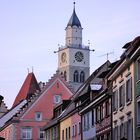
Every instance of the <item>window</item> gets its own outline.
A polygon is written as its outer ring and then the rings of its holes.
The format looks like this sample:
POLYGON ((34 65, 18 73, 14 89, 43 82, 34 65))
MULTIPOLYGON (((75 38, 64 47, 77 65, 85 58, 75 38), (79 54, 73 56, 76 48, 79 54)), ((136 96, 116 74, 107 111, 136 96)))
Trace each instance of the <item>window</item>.
POLYGON ((80 74, 80 81, 82 84, 85 80, 85 73, 82 71, 80 74))
POLYGON ((96 110, 96 122, 99 122, 100 120, 100 107, 97 107, 96 110))
POLYGON ((83 115, 83 131, 87 130, 86 129, 86 115, 83 115))
POLYGON ((75 125, 77 124, 73 125, 72 130, 72 137, 75 137, 77 134, 77 125, 75 125))
POLYGON ((108 117, 109 115, 109 109, 110 105, 109 107, 109 101, 106 101, 105 106, 105 116, 108 117))
POLYGON ((60 103, 61 99, 61 96, 59 95, 54 95, 54 102, 55 104, 60 103))
POLYGON ((94 126, 94 110, 92 108, 92 126, 94 126))
POLYGON ((124 118, 121 118, 120 133, 120 138, 123 138, 124 136, 124 131, 125 133, 124 128, 125 130, 124 123, 123 122, 124 118))
POLYGON ((86 131, 90 128, 90 119, 89 121, 90 117, 89 119, 90 115, 90 112, 89 112, 83 115, 83 130, 86 131))
POLYGON ((77 125, 75 123, 75 137, 77 134, 77 125))
POLYGON ((140 125, 140 100, 137 104, 137 125, 140 125))
POLYGON ((100 105, 100 119, 103 120, 103 105, 100 105))
POLYGON ((69 140, 71 137, 71 130, 69 126, 69 140))
POLYGON ((65 70, 64 75, 64 79, 67 80, 67 74, 65 70))
POLYGON ((75 71, 74 74, 74 82, 78 82, 79 81, 78 78, 79 80, 79 75, 78 71, 75 71))
POLYGON ((75 131, 74 125, 73 124, 72 131, 72 137, 74 137, 75 131))
POLYGON ((133 128, 132 121, 134 120, 130 119, 127 121, 127 140, 132 140, 133 138, 133 128))
POLYGON ((51 133, 50 129, 49 129, 46 134, 47 138, 47 140, 50 140, 51 138, 51 133))
POLYGON ((44 140, 45 138, 45 132, 40 129, 39 130, 39 139, 40 139, 44 140))
POLYGON ((138 80, 140 80, 140 58, 138 61, 138 80))
POLYGON ((124 83, 123 85, 119 87, 119 107, 123 107, 125 104, 125 88, 123 87, 125 87, 124 83))
POLYGON ((132 78, 131 78, 127 80, 126 83, 126 102, 130 101, 131 99, 132 101, 132 78))
POLYGON ((66 140, 68 140, 68 129, 66 127, 66 140))
POLYGON ((114 131, 114 140, 118 140, 118 126, 115 126, 114 131))
POLYGON ((37 121, 41 121, 42 119, 42 113, 40 112, 36 112, 35 115, 35 120, 37 121))
POLYGON ((56 139, 57 132, 57 128, 55 126, 54 128, 54 139, 56 139))
POLYGON ((64 140, 64 130, 62 130, 62 140, 64 140))
POLYGON ((113 111, 116 111, 118 108, 118 90, 117 90, 113 92, 113 111))
POLYGON ((79 122, 79 125, 78 134, 81 134, 81 122, 79 122))
POLYGON ((28 127, 24 127, 26 128, 22 128, 21 131, 21 139, 32 139, 32 128, 28 127))

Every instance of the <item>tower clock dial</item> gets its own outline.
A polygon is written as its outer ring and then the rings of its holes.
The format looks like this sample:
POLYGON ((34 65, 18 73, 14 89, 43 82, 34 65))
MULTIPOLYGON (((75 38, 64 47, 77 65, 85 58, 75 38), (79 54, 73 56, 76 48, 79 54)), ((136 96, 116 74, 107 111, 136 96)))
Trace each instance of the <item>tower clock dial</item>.
POLYGON ((84 58, 84 56, 82 52, 80 51, 79 51, 75 53, 75 58, 77 62, 82 62, 82 61, 84 58))
POLYGON ((61 61, 64 62, 66 61, 66 53, 64 51, 61 56, 61 61))

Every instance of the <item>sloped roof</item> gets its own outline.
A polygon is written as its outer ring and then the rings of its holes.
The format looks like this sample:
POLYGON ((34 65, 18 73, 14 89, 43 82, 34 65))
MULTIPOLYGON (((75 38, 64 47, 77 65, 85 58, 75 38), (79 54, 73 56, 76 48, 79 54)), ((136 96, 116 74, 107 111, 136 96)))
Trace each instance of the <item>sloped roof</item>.
POLYGON ((39 90, 40 92, 40 88, 37 81, 35 76, 34 73, 29 73, 26 78, 17 96, 16 97, 15 102, 14 100, 13 106, 17 105, 17 104, 23 100, 28 98, 29 97, 33 94, 35 93, 35 91, 39 90))
POLYGON ((74 26, 81 27, 81 25, 80 20, 79 20, 77 15, 75 11, 75 1, 74 3, 74 7, 72 15, 67 25, 67 28, 69 26, 73 27, 74 26))
POLYGON ((5 114, 3 114, 5 115, 0 118, 0 127, 3 127, 7 121, 13 117, 16 113, 18 113, 22 106, 23 107, 27 102, 28 101, 24 100, 22 101, 18 104, 15 106, 5 114))

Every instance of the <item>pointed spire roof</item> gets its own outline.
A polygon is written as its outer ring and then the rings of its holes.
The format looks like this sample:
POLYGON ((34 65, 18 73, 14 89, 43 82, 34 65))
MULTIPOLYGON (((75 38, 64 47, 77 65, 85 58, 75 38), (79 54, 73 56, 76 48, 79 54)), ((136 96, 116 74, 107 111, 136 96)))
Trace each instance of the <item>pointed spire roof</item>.
POLYGON ((80 20, 79 20, 75 11, 75 3, 74 1, 74 6, 72 15, 67 25, 67 28, 69 26, 73 27, 74 26, 81 27, 81 25, 80 20))
POLYGON ((21 102, 22 100, 26 99, 36 92, 38 89, 40 92, 40 88, 37 81, 35 76, 34 73, 28 73, 28 74, 18 94, 19 95, 17 95, 13 105, 14 106, 21 102))

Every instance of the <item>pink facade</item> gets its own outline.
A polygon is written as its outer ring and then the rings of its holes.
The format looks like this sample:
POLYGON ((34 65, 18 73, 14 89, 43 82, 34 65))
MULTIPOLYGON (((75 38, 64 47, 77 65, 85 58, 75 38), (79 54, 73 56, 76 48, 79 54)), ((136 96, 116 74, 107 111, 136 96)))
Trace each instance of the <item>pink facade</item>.
POLYGON ((11 124, 7 126, 0 132, 0 136, 5 137, 6 140, 17 140, 22 139, 22 140, 26 139, 30 139, 37 140, 41 139, 43 136, 44 135, 42 131, 40 133, 40 129, 53 117, 53 110, 56 104, 62 100, 64 100, 69 99, 72 95, 72 93, 67 86, 67 84, 57 73, 44 87, 42 90, 42 91, 39 96, 35 97, 32 97, 35 99, 31 99, 31 103, 27 103, 18 114, 22 114, 21 115, 17 115, 16 120, 14 116, 15 121, 12 121, 8 123, 11 124), (10 132, 9 130, 10 128, 10 132), (10 139, 9 137, 10 135, 10 139))
POLYGON ((72 122, 71 126, 73 130, 73 127, 75 127, 75 134, 73 138, 72 136, 72 140, 81 140, 81 117, 78 113, 78 112, 74 114, 71 116, 71 124, 72 122))

